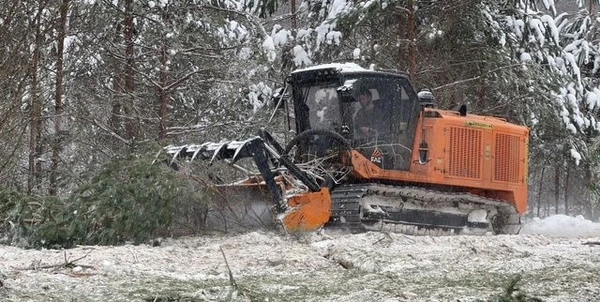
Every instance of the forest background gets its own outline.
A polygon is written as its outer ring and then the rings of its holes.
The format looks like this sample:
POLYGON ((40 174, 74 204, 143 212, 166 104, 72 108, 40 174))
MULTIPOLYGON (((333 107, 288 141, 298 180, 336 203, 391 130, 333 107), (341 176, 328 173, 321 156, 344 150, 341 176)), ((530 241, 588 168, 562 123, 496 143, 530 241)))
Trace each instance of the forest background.
POLYGON ((263 126, 284 136, 281 113, 268 125, 276 95, 291 70, 322 63, 353 62, 367 68, 407 71, 416 89, 431 89, 440 108, 450 108, 467 103, 471 112, 502 117, 530 128, 530 215, 540 217, 560 213, 598 219, 600 212, 600 148, 599 139, 600 81, 599 1, 571 0, 446 0, 442 1, 396 0, 361 1, 341 0, 79 0, 0 0, 0 189, 0 238, 2 242, 38 246, 67 246, 78 243, 111 244, 127 240, 142 241, 158 235, 195 232, 201 228, 206 199, 200 187, 225 176, 219 171, 197 177, 181 178, 155 162, 165 145, 247 138, 263 126))

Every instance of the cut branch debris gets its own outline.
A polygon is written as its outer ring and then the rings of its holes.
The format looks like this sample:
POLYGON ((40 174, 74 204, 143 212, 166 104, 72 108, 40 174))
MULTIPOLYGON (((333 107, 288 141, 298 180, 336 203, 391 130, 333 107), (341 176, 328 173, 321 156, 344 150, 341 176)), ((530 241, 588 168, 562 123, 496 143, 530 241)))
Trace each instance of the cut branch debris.
POLYGON ((236 283, 233 275, 231 270, 224 252, 222 248, 223 247, 219 247, 224 259, 228 272, 231 285, 233 287, 237 290, 238 288, 237 283, 236 283))
POLYGON ((78 266, 84 268, 93 268, 93 266, 83 265, 74 263, 85 258, 94 250, 90 249, 86 254, 80 257, 73 260, 68 260, 68 258, 66 254, 66 251, 64 251, 64 263, 45 265, 39 265, 31 264, 29 267, 25 268, 17 268, 20 270, 31 270, 48 269, 69 268, 73 268, 78 266))
POLYGON ((584 245, 588 245, 592 246, 597 245, 595 246, 600 246, 600 241, 592 241, 588 242, 581 243, 584 245))

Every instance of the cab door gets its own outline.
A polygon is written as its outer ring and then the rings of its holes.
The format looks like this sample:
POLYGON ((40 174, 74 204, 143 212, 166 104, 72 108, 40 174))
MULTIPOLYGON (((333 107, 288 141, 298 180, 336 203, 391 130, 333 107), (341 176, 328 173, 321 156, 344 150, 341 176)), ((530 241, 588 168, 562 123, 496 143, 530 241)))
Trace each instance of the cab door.
POLYGON ((352 80, 353 84, 353 94, 350 112, 354 121, 358 112, 363 108, 358 100, 360 91, 366 89, 370 91, 378 113, 377 120, 377 132, 370 135, 362 135, 352 123, 353 135, 353 144, 354 148, 382 169, 402 170, 407 171, 410 165, 415 130, 419 112, 418 100, 415 92, 406 78, 391 75, 377 76, 370 75, 352 80))

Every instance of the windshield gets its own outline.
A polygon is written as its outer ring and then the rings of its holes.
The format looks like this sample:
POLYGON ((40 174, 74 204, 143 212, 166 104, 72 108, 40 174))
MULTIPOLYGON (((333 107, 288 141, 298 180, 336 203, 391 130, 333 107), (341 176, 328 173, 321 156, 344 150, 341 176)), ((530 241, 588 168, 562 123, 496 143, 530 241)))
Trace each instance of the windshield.
POLYGON ((302 93, 304 104, 307 106, 303 109, 308 110, 308 118, 311 129, 325 129, 335 131, 339 128, 340 118, 339 101, 337 91, 336 92, 337 85, 316 85, 303 88, 302 93))

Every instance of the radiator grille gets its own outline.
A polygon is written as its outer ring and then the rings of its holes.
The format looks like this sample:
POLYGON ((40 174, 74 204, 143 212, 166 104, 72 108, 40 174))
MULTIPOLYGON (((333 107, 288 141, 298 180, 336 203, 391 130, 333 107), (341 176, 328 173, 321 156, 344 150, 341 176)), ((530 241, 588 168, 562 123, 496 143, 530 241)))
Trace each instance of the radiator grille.
POLYGON ((495 137, 495 149, 494 154, 495 158, 494 167, 494 181, 502 181, 506 182, 519 183, 519 168, 521 148, 520 140, 519 136, 497 133, 495 137))
POLYGON ((470 178, 481 178, 482 142, 482 130, 464 128, 452 127, 450 130, 449 160, 448 175, 450 176, 470 178))

